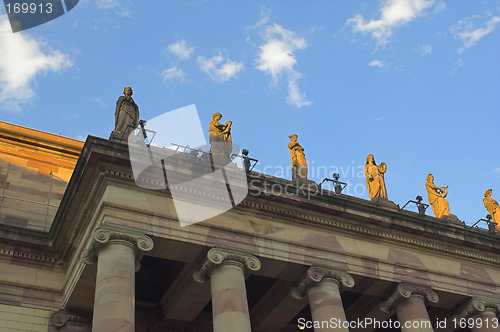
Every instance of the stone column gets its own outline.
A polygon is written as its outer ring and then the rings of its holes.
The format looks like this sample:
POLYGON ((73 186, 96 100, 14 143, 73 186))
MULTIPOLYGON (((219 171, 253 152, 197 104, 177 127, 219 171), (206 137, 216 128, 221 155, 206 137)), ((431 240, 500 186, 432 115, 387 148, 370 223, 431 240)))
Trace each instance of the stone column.
POLYGON ((487 332, 500 331, 500 321, 497 316, 500 314, 500 299, 497 299, 480 296, 474 297, 458 310, 458 314, 454 316, 450 322, 458 328, 462 326, 471 328, 472 332, 487 332))
POLYGON ((426 307, 426 300, 430 303, 436 303, 440 300, 435 292, 429 288, 405 284, 399 284, 393 295, 386 301, 380 305, 380 309, 384 312, 389 314, 396 311, 398 319, 401 325, 401 332, 434 332, 426 307))
POLYGON ((92 332, 135 332, 135 272, 139 270, 139 262, 143 252, 151 250, 154 242, 146 235, 123 228, 102 226, 94 230, 90 246, 84 254, 83 259, 85 263, 90 264, 97 262, 96 286, 94 304, 92 332))
POLYGON ((311 267, 292 290, 292 295, 299 299, 303 298, 307 292, 309 300, 313 322, 328 322, 327 326, 314 327, 314 330, 319 332, 334 331, 349 331, 348 327, 341 324, 347 324, 346 318, 340 294, 341 290, 345 287, 349 288, 354 286, 354 279, 347 273, 324 268, 315 267, 311 267), (333 320, 337 324, 329 324, 333 320))
POLYGON ((212 309, 213 317, 213 332, 251 332, 251 328, 246 291, 245 281, 248 271, 256 271, 260 269, 261 265, 260 261, 254 256, 249 253, 230 249, 212 248, 209 251, 205 260, 199 270, 195 271, 193 275, 194 279, 199 282, 206 282, 209 278, 211 282, 212 309))

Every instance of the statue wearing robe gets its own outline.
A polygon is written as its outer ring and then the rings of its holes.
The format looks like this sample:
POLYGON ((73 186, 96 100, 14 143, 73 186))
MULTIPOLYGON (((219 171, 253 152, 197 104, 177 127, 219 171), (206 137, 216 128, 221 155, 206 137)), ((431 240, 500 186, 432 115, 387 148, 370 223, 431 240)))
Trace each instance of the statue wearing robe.
POLYGON ((295 134, 293 134, 288 137, 292 140, 288 144, 288 148, 291 154, 292 178, 293 181, 300 179, 307 180, 308 167, 305 156, 304 152, 304 148, 297 142, 298 136, 295 134))
POLYGON ((222 124, 219 122, 223 116, 219 113, 214 113, 210 122, 209 130, 210 152, 213 156, 218 157, 222 157, 228 159, 230 158, 232 151, 232 147, 231 128, 232 122, 228 121, 226 124, 222 124))
POLYGON ((364 172, 366 177, 366 182, 369 195, 371 200, 384 199, 388 199, 387 193, 385 185, 384 174, 386 172, 387 168, 386 164, 383 162, 378 165, 375 162, 373 155, 369 154, 367 157, 366 163, 364 168, 364 172))
POLYGON ((134 101, 132 97, 133 92, 131 87, 124 87, 124 96, 120 96, 117 101, 116 105, 115 114, 115 128, 114 132, 120 133, 123 137, 127 137, 131 133, 133 129, 137 128, 139 120, 139 109, 137 105, 134 101))
POLYGON ((447 196, 447 191, 448 187, 439 187, 434 184, 434 178, 432 174, 428 174, 427 179, 426 185, 426 189, 428 194, 428 200, 432 207, 433 212, 437 218, 441 218, 445 216, 449 216, 450 214, 448 201, 444 198, 447 196))
POLYGON ((492 217, 491 221, 497 223, 496 228, 497 233, 500 233, 500 209, 499 205, 497 201, 491 198, 492 193, 492 189, 488 189, 485 193, 484 196, 483 203, 488 212, 491 216, 492 217))

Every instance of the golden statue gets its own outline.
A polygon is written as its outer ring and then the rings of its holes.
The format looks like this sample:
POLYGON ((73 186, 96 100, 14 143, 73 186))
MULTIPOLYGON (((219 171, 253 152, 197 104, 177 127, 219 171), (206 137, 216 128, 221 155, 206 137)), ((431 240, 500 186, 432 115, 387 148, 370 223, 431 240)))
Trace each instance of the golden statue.
POLYGON ((385 162, 381 162, 380 165, 377 165, 372 154, 369 154, 367 157, 365 166, 364 171, 366 178, 367 189, 368 189, 370 200, 383 199, 388 199, 387 193, 385 185, 384 174, 387 168, 385 162))
POLYGON ((122 137, 125 137, 131 133, 133 129, 137 127, 139 122, 139 108, 135 102, 132 97, 133 92, 131 87, 125 87, 123 92, 124 96, 120 96, 117 101, 116 105, 115 114, 115 130, 113 131, 120 133, 122 137))
POLYGON ((305 158, 304 149, 297 141, 298 137, 296 134, 293 134, 288 136, 292 140, 288 144, 288 148, 290 151, 291 155, 292 177, 292 181, 297 181, 295 180, 303 179, 303 180, 307 179, 308 168, 307 163, 305 158))
POLYGON ((222 117, 222 114, 217 112, 212 115, 213 120, 210 120, 209 133, 210 149, 210 153, 214 156, 228 158, 231 156, 232 151, 232 147, 231 128, 232 122, 228 120, 226 124, 219 123, 222 117))
POLYGON ((449 204, 445 198, 447 196, 447 192, 448 186, 444 187, 439 187, 434 184, 434 177, 432 174, 428 174, 427 179, 426 185, 426 189, 428 194, 428 200, 432 207, 433 212, 437 218, 441 218, 444 216, 449 216, 450 214, 449 208, 449 204))
POLYGON ((500 209, 499 205, 497 201, 491 198, 492 193, 492 189, 489 189, 485 192, 483 202, 485 207, 492 218, 491 221, 495 222, 497 223, 496 227, 496 231, 500 234, 500 209))

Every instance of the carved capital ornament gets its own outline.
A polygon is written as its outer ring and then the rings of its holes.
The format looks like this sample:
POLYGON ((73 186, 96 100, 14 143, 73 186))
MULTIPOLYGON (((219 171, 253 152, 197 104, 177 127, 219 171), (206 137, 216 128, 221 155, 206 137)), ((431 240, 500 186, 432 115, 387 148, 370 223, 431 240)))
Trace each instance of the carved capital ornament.
POLYGON ((497 316, 500 315, 500 299, 496 299, 482 296, 475 296, 463 306, 459 309, 457 314, 453 317, 459 320, 465 318, 473 317, 479 314, 484 313, 490 311, 494 311, 497 316))
POLYGON ((261 266, 260 260, 256 257, 249 253, 237 250, 225 248, 213 248, 208 251, 207 256, 200 268, 193 273, 193 278, 200 283, 206 282, 215 268, 225 262, 228 263, 235 263, 240 264, 244 267, 245 275, 248 275, 249 271, 258 271, 261 266))
POLYGON ((313 287, 324 279, 333 279, 339 283, 339 290, 342 290, 344 288, 350 288, 354 286, 354 280, 351 275, 345 272, 319 267, 312 267, 308 269, 308 270, 300 280, 296 286, 292 288, 291 292, 294 297, 298 299, 302 299, 306 294, 309 289, 313 287))
POLYGON ((153 242, 151 238, 142 233, 129 229, 116 226, 111 226, 103 225, 93 230, 92 238, 88 249, 84 251, 82 260, 86 264, 96 264, 99 251, 112 241, 122 241, 128 245, 132 246, 135 250, 136 254, 136 273, 140 267, 140 260, 142 257, 144 252, 150 251, 153 247, 153 242))
POLYGON ((380 304, 380 310, 385 313, 389 314, 395 311, 397 306, 403 302, 409 299, 413 295, 419 295, 423 297, 426 302, 436 304, 439 300, 438 295, 431 289, 426 287, 406 284, 399 284, 395 292, 384 302, 380 304))
POLYGON ((68 323, 72 323, 84 325, 90 325, 90 323, 86 318, 76 315, 73 314, 65 310, 61 309, 60 310, 51 314, 50 319, 50 324, 58 328, 62 327, 68 323))

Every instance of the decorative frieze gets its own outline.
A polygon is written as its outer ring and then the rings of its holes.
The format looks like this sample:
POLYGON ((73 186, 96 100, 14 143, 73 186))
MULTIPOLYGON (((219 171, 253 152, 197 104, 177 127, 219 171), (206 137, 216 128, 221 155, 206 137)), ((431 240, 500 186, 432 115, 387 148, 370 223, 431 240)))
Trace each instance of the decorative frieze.
POLYGON ((414 294, 422 296, 427 302, 435 304, 439 301, 438 295, 431 289, 426 287, 406 284, 399 284, 396 290, 389 299, 384 302, 380 304, 380 310, 385 313, 390 314, 394 312, 399 304, 407 300, 414 294))
POLYGON ((427 239, 422 239, 397 233, 390 232, 345 222, 340 221, 337 219, 303 213, 290 208, 284 209, 279 207, 255 203, 245 199, 239 206, 254 209, 272 215, 278 215, 297 220, 326 226, 330 228, 337 229, 358 234, 363 234, 372 238, 377 238, 383 241, 387 241, 410 246, 414 246, 434 252, 438 251, 447 254, 458 256, 476 261, 480 260, 492 264, 500 264, 500 259, 492 255, 486 255, 478 251, 467 250, 461 247, 456 247, 439 243, 432 242, 427 239))
POLYGON ((4 256, 9 257, 13 259, 19 259, 46 264, 57 265, 62 265, 62 262, 58 258, 51 256, 43 255, 39 254, 35 254, 31 252, 25 252, 13 249, 1 248, 0 251, 0 256, 4 256))
POLYGON ((225 261, 239 262, 245 267, 245 275, 247 275, 249 271, 258 271, 261 266, 260 260, 258 258, 247 252, 226 248, 213 248, 208 251, 206 258, 199 269, 193 273, 193 277, 197 282, 203 283, 210 279, 210 275, 215 267, 217 267, 225 261))
POLYGON ((312 267, 308 269, 308 270, 300 280, 296 286, 292 288, 291 292, 294 297, 298 299, 302 299, 306 294, 309 289, 314 286, 325 278, 334 279, 339 283, 340 288, 350 288, 354 286, 354 280, 351 275, 345 272, 319 267, 312 267))
MULTIPOLYGON (((363 234, 371 238, 377 238, 381 240, 428 250, 434 252, 438 251, 442 253, 458 256, 475 261, 479 260, 489 264, 500 264, 500 259, 493 255, 487 255, 482 252, 469 250, 462 247, 443 244, 429 241, 428 238, 418 238, 400 233, 388 232, 381 230, 345 222, 335 218, 329 218, 309 213, 305 213, 290 207, 284 208, 274 205, 257 203, 249 200, 244 200, 238 206, 239 209, 244 208, 254 210, 274 216, 280 216, 299 221, 326 226, 330 228, 358 234, 363 234)), ((106 169, 104 173, 109 175, 131 180, 134 178, 132 174, 124 172, 120 172, 110 169, 106 169)), ((452 230, 455 226, 447 226, 440 225, 440 227, 447 227, 452 230)), ((286 180, 283 185, 288 183, 286 180)), ((491 236, 487 234, 484 236, 491 236)))

